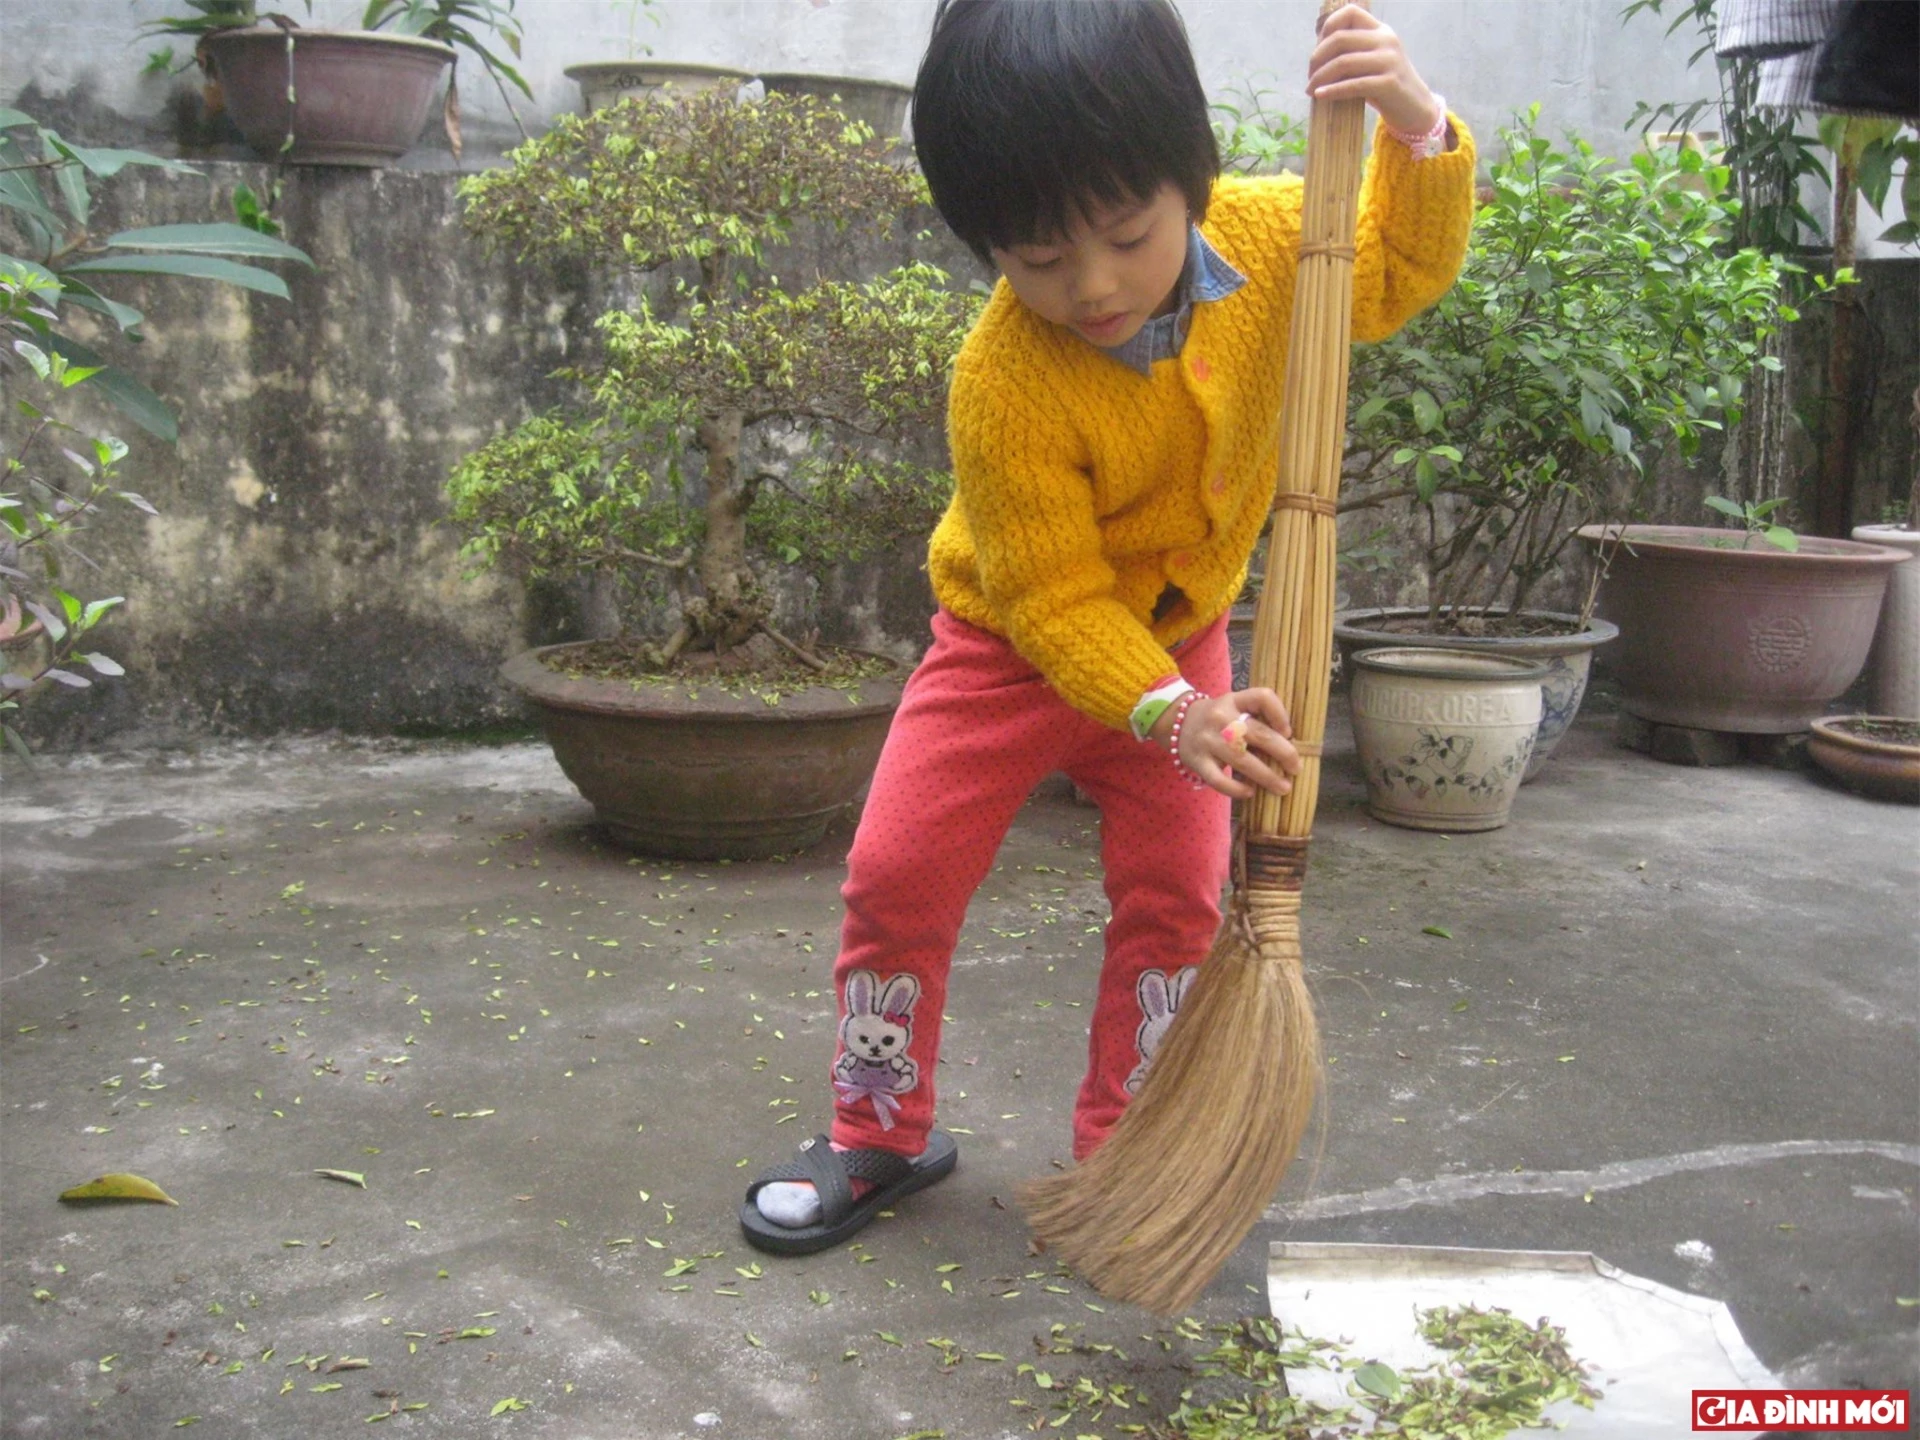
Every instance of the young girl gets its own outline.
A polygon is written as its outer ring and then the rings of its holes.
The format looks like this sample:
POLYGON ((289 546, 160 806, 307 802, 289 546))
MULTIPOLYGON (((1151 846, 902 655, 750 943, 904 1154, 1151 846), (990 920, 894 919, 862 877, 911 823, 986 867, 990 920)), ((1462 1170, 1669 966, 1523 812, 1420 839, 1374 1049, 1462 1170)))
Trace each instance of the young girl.
MULTIPOLYGON (((1085 1076, 1074 1108, 1073 1153, 1083 1160, 1117 1123, 1216 928, 1229 864, 1229 798, 1287 789, 1299 765, 1282 701, 1268 688, 1232 691, 1224 622, 1273 499, 1302 190, 1297 177, 1224 178, 1185 30, 1168 0, 941 0, 915 90, 916 152, 942 217, 1002 278, 957 361, 948 417, 956 496, 930 542, 934 642, 904 691, 851 851, 836 981, 842 1015, 831 1132, 755 1181, 739 1214, 748 1242, 776 1253, 808 1253, 846 1241, 881 1208, 953 1171, 955 1141, 933 1127, 936 1068, 948 970, 965 911, 1021 804, 1044 775, 1062 770, 1099 804, 1109 922, 1085 1076)), ((1461 263, 1471 218, 1474 157, 1469 135, 1420 79, 1391 28, 1351 5, 1325 18, 1308 68, 1310 94, 1367 100, 1381 116, 1362 196, 1354 266, 1354 335, 1380 340, 1445 292, 1461 263)))

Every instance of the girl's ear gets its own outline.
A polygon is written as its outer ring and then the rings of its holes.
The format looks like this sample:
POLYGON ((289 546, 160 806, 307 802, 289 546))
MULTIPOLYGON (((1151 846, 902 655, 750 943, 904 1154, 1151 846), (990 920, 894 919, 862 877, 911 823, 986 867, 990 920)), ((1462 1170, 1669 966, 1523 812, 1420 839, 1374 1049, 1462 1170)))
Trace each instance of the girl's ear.
POLYGON ((909 1014, 919 995, 918 979, 909 974, 899 974, 889 980, 883 991, 877 1008, 879 1012, 890 1016, 909 1014))
POLYGON ((1141 975, 1137 987, 1137 993, 1144 1014, 1150 1018, 1161 1018, 1171 1013, 1173 1005, 1165 975, 1160 970, 1148 970, 1141 975))

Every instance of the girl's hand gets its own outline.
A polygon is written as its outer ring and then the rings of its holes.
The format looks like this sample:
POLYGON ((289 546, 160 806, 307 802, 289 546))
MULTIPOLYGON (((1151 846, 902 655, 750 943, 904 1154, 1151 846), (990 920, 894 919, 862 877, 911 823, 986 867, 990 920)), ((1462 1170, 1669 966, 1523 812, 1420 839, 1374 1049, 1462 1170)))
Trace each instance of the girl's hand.
MULTIPOLYGON (((1289 792, 1301 760, 1291 741, 1291 726, 1283 703, 1272 689, 1254 688, 1198 701, 1189 707, 1180 735, 1180 762, 1209 787, 1239 800, 1253 796, 1256 786, 1280 795, 1289 792)), ((1150 737, 1164 746, 1168 745, 1173 717, 1170 710, 1155 726, 1150 737)))
POLYGON ((1387 24, 1355 5, 1345 5, 1326 17, 1319 29, 1319 39, 1309 61, 1308 93, 1316 99, 1361 99, 1372 105, 1391 129, 1422 134, 1433 125, 1439 102, 1409 62, 1398 35, 1387 24))

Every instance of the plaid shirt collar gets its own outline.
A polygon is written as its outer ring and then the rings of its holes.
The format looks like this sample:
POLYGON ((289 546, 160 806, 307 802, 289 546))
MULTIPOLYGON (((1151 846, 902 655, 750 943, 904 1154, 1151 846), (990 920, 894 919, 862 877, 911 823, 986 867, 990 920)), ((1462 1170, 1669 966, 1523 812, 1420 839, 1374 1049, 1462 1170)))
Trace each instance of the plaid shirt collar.
POLYGON ((1149 378, 1153 362, 1178 357, 1188 332, 1195 304, 1221 300, 1243 286, 1247 279, 1219 254, 1202 235, 1198 227, 1190 224, 1187 258, 1177 285, 1180 300, 1172 313, 1151 318, 1131 339, 1116 347, 1100 347, 1104 353, 1149 378))

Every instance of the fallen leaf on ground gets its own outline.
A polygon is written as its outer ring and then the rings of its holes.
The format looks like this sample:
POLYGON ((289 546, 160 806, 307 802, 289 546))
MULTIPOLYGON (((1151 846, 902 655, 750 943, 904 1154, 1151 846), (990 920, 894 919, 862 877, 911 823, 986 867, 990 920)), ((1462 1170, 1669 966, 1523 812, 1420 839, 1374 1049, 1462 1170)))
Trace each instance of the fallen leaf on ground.
POLYGON ((118 1200, 135 1200, 155 1202, 176 1207, 178 1203, 152 1182, 140 1176, 128 1173, 108 1173, 84 1184, 62 1192, 58 1198, 62 1201, 118 1200))
POLYGON ((364 1175, 360 1173, 337 1169, 321 1168, 313 1172, 322 1177, 347 1183, 363 1189, 367 1188, 364 1175))

